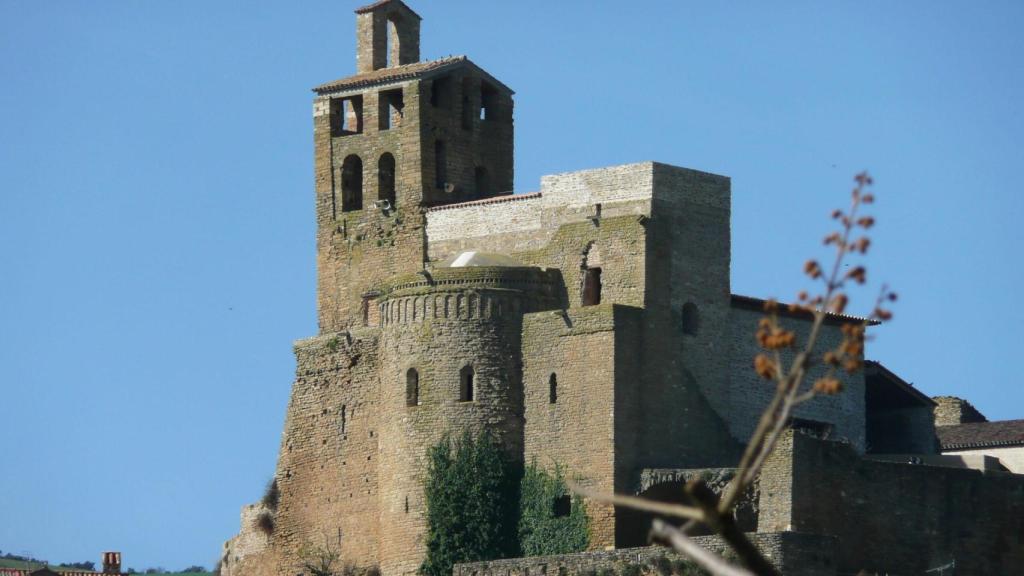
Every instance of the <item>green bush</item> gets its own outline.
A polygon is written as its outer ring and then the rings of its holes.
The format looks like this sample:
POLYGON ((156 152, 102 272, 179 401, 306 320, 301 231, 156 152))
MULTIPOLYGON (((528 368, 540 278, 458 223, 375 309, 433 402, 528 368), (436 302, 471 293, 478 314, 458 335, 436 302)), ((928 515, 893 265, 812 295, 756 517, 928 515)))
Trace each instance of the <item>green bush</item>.
POLYGON ((671 562, 672 568, 672 573, 679 576, 708 576, 708 573, 691 561, 683 559, 676 559, 671 562))
POLYGON ((531 463, 524 472, 521 487, 518 529, 519 542, 524 556, 534 556, 562 554, 586 550, 589 540, 589 524, 583 499, 571 497, 566 485, 561 467, 556 465, 553 475, 531 463), (565 507, 564 502, 571 498, 571 505, 565 507), (562 506, 569 510, 559 510, 562 506))
POLYGON ((659 555, 651 560, 651 564, 655 572, 661 576, 670 576, 673 572, 671 563, 667 557, 663 555, 659 555))
POLYGON ((456 445, 448 436, 428 451, 429 464, 425 490, 427 509, 427 556, 419 571, 426 576, 449 576, 455 563, 505 558, 519 555, 515 535, 519 480, 516 467, 488 432, 476 438, 466 432, 456 445))
POLYGON ((642 576, 642 569, 640 565, 633 563, 624 564, 618 572, 620 576, 642 576))

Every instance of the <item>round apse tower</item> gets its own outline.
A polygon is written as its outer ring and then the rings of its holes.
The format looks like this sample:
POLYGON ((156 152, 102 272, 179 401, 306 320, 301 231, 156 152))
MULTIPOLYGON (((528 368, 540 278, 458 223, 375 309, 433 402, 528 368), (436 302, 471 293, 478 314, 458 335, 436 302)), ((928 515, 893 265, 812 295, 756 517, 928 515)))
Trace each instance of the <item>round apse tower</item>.
POLYGON ((467 252, 454 260, 454 265, 394 279, 383 288, 379 301, 381 336, 379 475, 380 499, 380 557, 388 559, 381 567, 384 576, 415 573, 424 559, 426 524, 424 482, 428 466, 427 451, 447 434, 457 440, 465 430, 475 434, 487 428, 514 459, 521 460, 523 451, 521 333, 523 313, 556 308, 560 272, 510 264, 506 258, 467 252))

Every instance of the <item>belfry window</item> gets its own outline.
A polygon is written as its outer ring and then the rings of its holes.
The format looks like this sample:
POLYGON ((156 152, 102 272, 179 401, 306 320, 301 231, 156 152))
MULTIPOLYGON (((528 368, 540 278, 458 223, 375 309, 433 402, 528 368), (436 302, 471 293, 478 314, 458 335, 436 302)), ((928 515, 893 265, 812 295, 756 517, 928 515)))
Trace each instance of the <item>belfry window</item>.
POLYGON ((363 194, 362 182, 363 176, 363 169, 362 162, 359 156, 353 154, 346 157, 343 162, 341 174, 342 194, 342 211, 362 210, 363 194))
POLYGON ((479 116, 481 121, 492 121, 497 119, 497 107, 498 93, 493 87, 486 83, 481 83, 481 90, 480 94, 481 102, 479 116))
POLYGON ((406 374, 406 406, 410 407, 419 405, 419 379, 417 370, 414 368, 410 368, 406 374))
POLYGON ((332 134, 334 136, 342 136, 362 133, 363 129, 363 103, 362 96, 351 96, 351 97, 331 99, 330 115, 332 134))
POLYGON ((493 191, 491 188, 490 177, 487 168, 483 166, 476 166, 474 172, 475 190, 477 197, 481 197, 485 194, 493 191))
POLYGON ((404 101, 402 89, 382 91, 379 93, 378 122, 379 130, 384 131, 400 126, 404 112, 404 101))
POLYGON ((430 102, 433 107, 444 109, 452 109, 452 83, 451 78, 447 76, 443 76, 434 79, 431 85, 430 102))
POLYGON ((461 110, 461 127, 465 130, 470 130, 473 126, 474 113, 473 104, 470 97, 472 86, 472 80, 469 76, 462 79, 461 110))
POLYGON ((460 393, 459 398, 460 402, 470 402, 474 401, 475 393, 475 375, 472 366, 464 366, 460 372, 460 393))
POLYGON ((583 288, 582 293, 582 306, 588 306, 600 304, 602 291, 601 276, 602 269, 598 267, 584 268, 583 288))

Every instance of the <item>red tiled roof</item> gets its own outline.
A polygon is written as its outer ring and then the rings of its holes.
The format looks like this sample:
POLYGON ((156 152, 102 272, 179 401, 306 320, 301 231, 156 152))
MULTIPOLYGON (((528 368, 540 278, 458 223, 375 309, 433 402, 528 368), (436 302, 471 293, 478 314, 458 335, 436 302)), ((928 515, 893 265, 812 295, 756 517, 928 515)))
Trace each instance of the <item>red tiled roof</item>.
MULTIPOLYGON (((762 310, 766 300, 754 297, 732 294, 731 297, 731 304, 733 307, 750 309, 762 310)), ((826 321, 839 322, 853 322, 860 323, 867 322, 868 325, 879 325, 879 321, 853 315, 828 313, 826 316, 826 321)), ((789 310, 789 304, 782 302, 778 302, 779 315, 784 316, 810 319, 814 316, 807 312, 789 310)))
POLYGON ((375 9, 391 3, 395 3, 399 4, 422 21, 422 17, 413 10, 410 7, 400 0, 380 0, 358 8, 354 12, 358 14, 369 12, 375 9))
POLYGON ((540 192, 532 192, 534 193, 516 194, 511 194, 482 199, 457 203, 440 205, 429 208, 427 212, 431 212, 450 209, 489 204, 496 204, 542 197, 540 192))
POLYGON ((970 448, 1001 447, 1012 446, 1024 446, 1024 420, 1005 420, 1007 421, 984 422, 935 427, 943 451, 970 448))
POLYGON ((384 68, 365 73, 347 77, 323 84, 313 88, 314 92, 321 93, 356 87, 367 86, 389 82, 417 78, 426 73, 454 66, 464 62, 468 62, 468 58, 464 56, 453 56, 435 60, 384 68))

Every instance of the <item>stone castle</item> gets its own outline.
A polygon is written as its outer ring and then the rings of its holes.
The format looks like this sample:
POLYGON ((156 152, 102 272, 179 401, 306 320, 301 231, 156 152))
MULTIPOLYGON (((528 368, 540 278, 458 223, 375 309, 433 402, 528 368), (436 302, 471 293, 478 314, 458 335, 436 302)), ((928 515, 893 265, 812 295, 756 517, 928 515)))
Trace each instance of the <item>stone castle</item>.
MULTIPOLYGON (((543 177, 539 192, 513 195, 513 91, 465 57, 419 60, 420 16, 400 0, 383 0, 357 10, 357 74, 316 87, 313 107, 319 335, 295 343, 297 366, 275 476, 278 501, 244 507, 241 530, 223 549, 222 575, 296 575, 296 554, 305 545, 335 541, 344 560, 389 576, 416 573, 424 557, 426 452, 446 434, 489 429, 517 461, 560 464, 592 489, 678 499, 680 484, 697 474, 726 481, 772 392, 750 368, 757 348, 753 335, 763 302, 730 290, 730 182, 727 177, 651 162, 543 177)), ((1000 472, 996 462, 973 466, 963 457, 941 456, 933 419, 935 403, 878 363, 868 362, 866 370, 846 378, 846 392, 801 406, 788 435, 740 512, 742 521, 780 566, 793 566, 792 573, 842 574, 864 568, 911 574, 968 557, 979 566, 956 574, 1009 574, 1008 566, 1024 566, 1024 476, 1000 472)), ((592 555, 557 561, 579 566, 646 542, 646 516, 589 501, 592 555)), ((846 317, 828 319, 823 345, 836 344, 846 317)), ((532 560, 519 560, 500 571, 533 570, 532 560)), ((809 319, 795 314, 786 320, 806 331, 809 319)), ((467 576, 487 568, 461 566, 467 576)))

